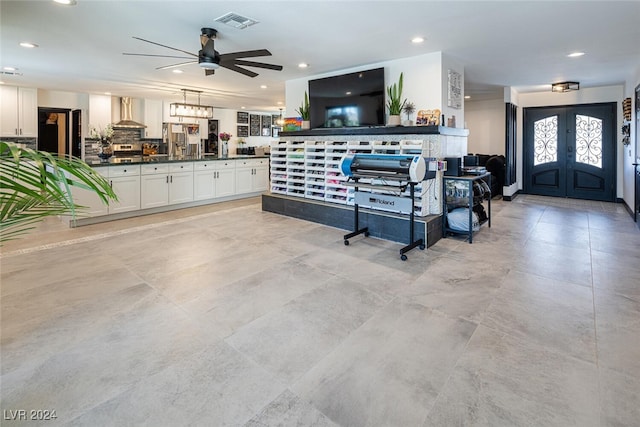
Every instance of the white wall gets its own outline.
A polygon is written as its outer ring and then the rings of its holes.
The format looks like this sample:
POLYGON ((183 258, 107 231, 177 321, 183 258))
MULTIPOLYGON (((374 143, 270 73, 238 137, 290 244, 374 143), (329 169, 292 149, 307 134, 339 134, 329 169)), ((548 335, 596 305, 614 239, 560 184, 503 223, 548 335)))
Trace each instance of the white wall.
POLYGON ((38 89, 38 107, 57 108, 82 109, 84 114, 89 109, 89 94, 58 91, 50 91, 38 89))
POLYGON ((426 54, 408 58, 365 65, 312 76, 305 78, 290 80, 285 83, 285 94, 286 106, 285 117, 294 117, 298 115, 296 111, 302 103, 304 98, 304 92, 308 90, 308 81, 315 79, 350 73, 365 70, 383 67, 385 71, 385 85, 389 86, 397 82, 401 73, 403 73, 403 97, 415 104, 417 111, 423 109, 429 110, 439 109, 448 117, 455 113, 456 119, 456 127, 461 129, 464 125, 464 109, 455 109, 447 107, 447 97, 446 86, 448 78, 447 73, 448 68, 453 69, 461 74, 464 80, 464 68, 454 60, 443 56, 441 52, 426 54))
MULTIPOLYGON (((234 153, 237 147, 237 142, 239 138, 237 136, 237 110, 215 108, 213 118, 219 120, 219 132, 225 132, 230 133, 232 137, 229 142, 229 149, 230 153, 234 153)), ((273 141, 277 141, 277 138, 258 136, 250 136, 242 138, 246 146, 251 147, 268 146, 273 141)), ((279 112, 265 112, 241 110, 250 114, 265 115, 270 115, 279 114, 279 112)))
POLYGON ((469 100, 464 103, 464 112, 466 119, 466 128, 469 129, 468 144, 468 151, 472 153, 481 154, 505 154, 505 102, 501 99, 495 99, 491 100, 475 101, 469 100))
POLYGON ((622 113, 621 102, 623 98, 624 86, 620 85, 591 88, 582 88, 578 91, 562 93, 552 93, 550 90, 546 92, 524 93, 519 93, 517 96, 518 101, 517 130, 517 155, 519 160, 517 167, 517 183, 519 191, 523 189, 523 167, 522 163, 523 143, 523 109, 529 107, 557 106, 583 104, 609 102, 614 102, 618 104, 617 110, 616 139, 617 170, 616 185, 616 197, 622 198, 624 193, 623 164, 623 149, 621 132, 619 130, 622 124, 622 113))
POLYGON ((465 122, 464 89, 464 67, 461 63, 450 57, 444 54, 442 55, 441 72, 441 106, 440 110, 445 117, 445 123, 441 123, 442 126, 446 126, 449 118, 455 115, 456 128, 465 128, 465 122), (462 107, 458 109, 448 106, 448 87, 449 81, 448 74, 448 70, 452 70, 457 72, 461 75, 462 83, 462 107))

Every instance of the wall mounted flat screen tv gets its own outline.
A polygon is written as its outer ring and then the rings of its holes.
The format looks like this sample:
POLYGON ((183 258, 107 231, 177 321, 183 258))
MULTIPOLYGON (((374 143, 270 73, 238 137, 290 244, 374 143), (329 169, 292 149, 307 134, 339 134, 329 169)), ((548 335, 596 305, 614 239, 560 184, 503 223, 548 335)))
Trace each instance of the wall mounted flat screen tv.
POLYGON ((384 68, 357 72, 313 80, 309 80, 310 128, 334 128, 383 126, 385 122, 384 111, 385 93, 384 68))

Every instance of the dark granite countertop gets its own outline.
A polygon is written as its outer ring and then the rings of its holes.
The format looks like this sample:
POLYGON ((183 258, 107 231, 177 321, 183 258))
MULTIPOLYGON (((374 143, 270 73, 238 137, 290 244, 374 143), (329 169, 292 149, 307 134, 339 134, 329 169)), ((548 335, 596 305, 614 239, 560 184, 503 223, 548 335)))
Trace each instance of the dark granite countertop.
POLYGON ((177 156, 155 155, 150 156, 112 157, 106 160, 94 159, 85 160, 87 164, 93 167, 118 165, 129 164, 127 165, 158 163, 169 163, 191 161, 220 161, 229 160, 250 159, 269 158, 269 155, 236 155, 224 157, 220 157, 215 155, 187 156, 177 156))
POLYGON ((396 135, 419 134, 439 134, 457 136, 468 136, 468 129, 447 127, 443 126, 376 126, 372 127, 358 127, 336 128, 320 128, 296 131, 281 131, 278 136, 285 137, 312 136, 358 135, 396 135))

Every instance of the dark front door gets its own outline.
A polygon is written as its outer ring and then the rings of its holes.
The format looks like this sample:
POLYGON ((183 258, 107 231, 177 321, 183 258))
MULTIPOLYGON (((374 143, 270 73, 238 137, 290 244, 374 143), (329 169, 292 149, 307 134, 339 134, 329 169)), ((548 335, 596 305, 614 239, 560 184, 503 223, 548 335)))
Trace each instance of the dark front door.
POLYGON ((524 113, 524 189, 526 193, 553 196, 606 201, 615 201, 615 181, 616 175, 615 154, 615 123, 616 103, 584 105, 559 107, 525 108, 524 113))

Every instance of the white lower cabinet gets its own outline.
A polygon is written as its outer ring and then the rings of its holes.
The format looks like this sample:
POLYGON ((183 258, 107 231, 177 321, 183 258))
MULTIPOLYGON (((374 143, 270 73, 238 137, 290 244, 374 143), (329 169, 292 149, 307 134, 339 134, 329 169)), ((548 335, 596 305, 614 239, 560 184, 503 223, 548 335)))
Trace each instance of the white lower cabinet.
POLYGON ((140 165, 131 165, 129 166, 112 166, 109 170, 109 181, 111 186, 118 197, 118 202, 110 202, 109 207, 109 214, 140 210, 140 165))
POLYGON ((193 171, 193 162, 180 162, 176 163, 154 164, 142 165, 141 194, 141 208, 145 209, 169 205, 189 202, 194 200, 193 171))
POLYGON ((194 200, 193 172, 194 168, 193 162, 185 162, 183 163, 175 163, 169 164, 169 204, 187 203, 194 200))
POLYGON ((194 165, 194 180, 193 184, 194 192, 194 200, 205 200, 220 197, 230 196, 236 194, 235 183, 235 161, 212 161, 208 162, 196 162, 194 165))
POLYGON ((268 168, 268 159, 241 159, 236 161, 236 194, 266 191, 269 185, 268 168))
POLYGON ((215 164, 216 162, 212 161, 196 162, 194 168, 193 190, 194 194, 194 199, 195 201, 211 199, 216 196, 215 187, 215 181, 216 177, 215 164))
MULTIPOLYGON (((78 214, 79 217, 92 217, 106 215, 109 213, 108 205, 101 200, 95 192, 77 187, 73 186, 71 188, 74 201, 75 204, 85 207, 78 214)), ((94 170, 108 180, 109 172, 110 167, 95 167, 94 170)))
POLYGON ((106 178, 118 196, 118 201, 106 205, 102 203, 96 194, 90 191, 72 187, 72 193, 76 203, 87 207, 79 217, 94 217, 125 212, 214 199, 268 190, 268 159, 263 159, 238 159, 128 165, 97 166, 93 169, 106 178))
POLYGON ((118 198, 118 201, 110 201, 108 205, 104 204, 94 192, 76 187, 72 187, 72 195, 76 204, 88 207, 80 212, 80 217, 93 217, 130 211, 139 210, 141 201, 140 198, 141 193, 140 182, 140 165, 125 166, 96 167, 95 171, 102 175, 109 183, 118 198))
POLYGON ((216 168, 215 191, 215 197, 226 197, 238 194, 236 187, 236 160, 224 160, 216 162, 215 166, 216 168))
POLYGON ((169 164, 147 164, 141 166, 141 208, 146 209, 168 205, 169 201, 168 193, 169 175, 169 164))

